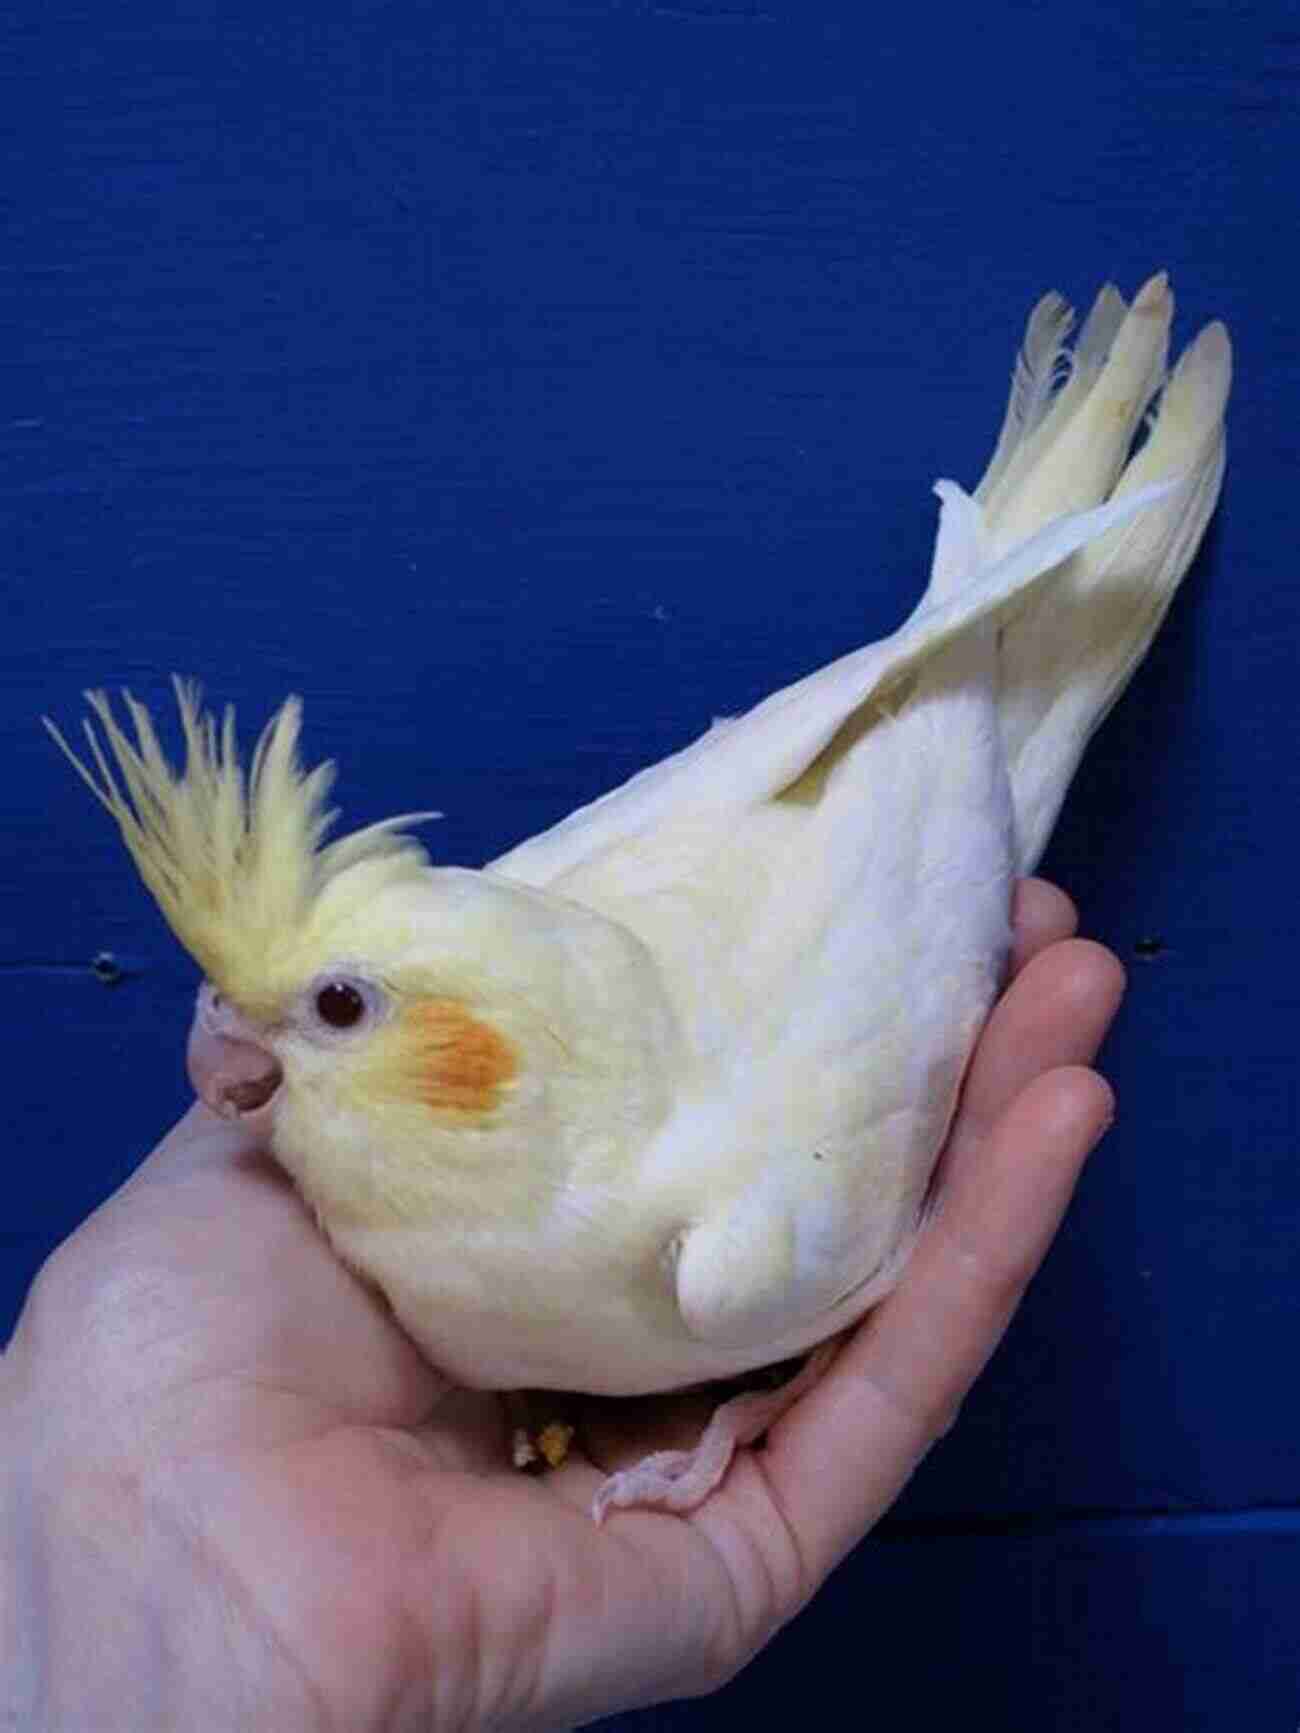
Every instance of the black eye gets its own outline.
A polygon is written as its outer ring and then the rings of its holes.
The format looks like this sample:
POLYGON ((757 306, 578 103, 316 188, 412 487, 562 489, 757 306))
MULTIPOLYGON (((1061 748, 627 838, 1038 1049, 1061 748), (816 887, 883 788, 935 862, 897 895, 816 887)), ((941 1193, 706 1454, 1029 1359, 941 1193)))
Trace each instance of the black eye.
POLYGON ((365 1002, 360 992, 354 986, 342 981, 333 981, 327 983, 318 990, 315 999, 315 1010, 324 1023, 335 1029, 347 1029, 356 1026, 362 1019, 365 1013, 365 1002))

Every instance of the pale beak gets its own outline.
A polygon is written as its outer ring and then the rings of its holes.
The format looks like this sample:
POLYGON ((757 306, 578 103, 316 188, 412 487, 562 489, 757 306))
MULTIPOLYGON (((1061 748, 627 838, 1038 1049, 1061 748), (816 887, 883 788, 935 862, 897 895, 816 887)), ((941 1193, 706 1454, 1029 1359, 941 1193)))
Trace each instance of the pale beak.
POLYGON ((198 1097, 217 1114, 257 1129, 269 1121, 273 1099, 283 1080, 283 1071, 277 1059, 238 1012, 206 981, 199 991, 188 1047, 187 1062, 190 1079, 198 1097))

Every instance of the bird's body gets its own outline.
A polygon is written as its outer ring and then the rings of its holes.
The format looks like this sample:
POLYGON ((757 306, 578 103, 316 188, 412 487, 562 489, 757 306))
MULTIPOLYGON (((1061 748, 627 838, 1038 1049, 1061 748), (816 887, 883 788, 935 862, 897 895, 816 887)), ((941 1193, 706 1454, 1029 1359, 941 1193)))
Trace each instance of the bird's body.
MULTIPOLYGON (((944 663, 955 678, 844 749, 833 790, 776 799, 730 824, 703 817, 659 838, 669 846, 571 871, 525 903, 530 931, 545 927, 554 945, 544 973, 550 992, 537 1095, 514 1081, 514 1099, 476 1130, 457 1124, 448 1141, 473 1147, 473 1161, 398 1162, 386 1183, 378 1183, 379 1153, 357 1163, 374 1123, 367 1100, 350 1113, 343 1090, 321 1111, 329 1083, 313 1080, 279 1106, 274 1145, 348 1262, 373 1275, 431 1360, 462 1385, 642 1393, 738 1372, 798 1353, 857 1315, 886 1286, 901 1245, 917 1222, 930 1171, 915 1151, 939 1148, 968 1048, 996 989, 1005 959, 1012 860, 1009 786, 993 720, 991 679, 958 680, 994 658, 991 633, 944 663), (901 753, 919 774, 867 799, 879 757, 901 753), (935 889, 936 915, 919 928, 909 918, 919 884, 935 889), (513 1200, 504 1215, 484 1167, 513 1200), (430 1258, 430 1221, 445 1253, 430 1258), (921 786, 940 789, 940 800, 918 801, 921 786)), ((482 876, 448 874, 436 888, 454 903, 519 895, 505 861, 482 876)), ((525 1055, 531 1042, 522 1016, 510 1035, 525 1055)))
POLYGON ((119 794, 103 755, 94 780, 170 922, 209 976, 193 1034, 192 1072, 206 1100, 249 1119, 293 1178, 342 1257, 377 1285, 434 1364, 464 1386, 636 1393, 684 1386, 789 1358, 849 1324, 890 1287, 914 1239, 967 1058, 1005 969, 1012 883, 1040 854, 1085 741, 1150 642, 1212 510, 1222 470, 1228 349, 1214 326, 1183 356, 1143 449, 1124 467, 1134 432, 1163 377, 1171 303, 1159 278, 1131 306, 1105 290, 1077 342, 1069 383, 1058 386, 1069 312, 1051 296, 1034 313, 995 460, 974 498, 946 482, 930 588, 899 632, 812 675, 480 871, 434 867, 391 825, 321 848, 324 784, 296 770, 297 708, 288 705, 265 736, 246 791, 229 730, 221 738, 181 693, 190 753, 186 777, 171 774, 138 705, 134 747, 95 701, 128 791, 119 794))

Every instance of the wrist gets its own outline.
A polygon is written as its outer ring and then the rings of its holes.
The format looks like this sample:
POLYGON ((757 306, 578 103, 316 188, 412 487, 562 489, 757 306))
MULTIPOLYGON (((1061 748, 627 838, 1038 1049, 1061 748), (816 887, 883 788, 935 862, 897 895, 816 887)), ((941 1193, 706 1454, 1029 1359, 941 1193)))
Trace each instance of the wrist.
POLYGON ((231 1662, 215 1595, 206 1609, 196 1603, 180 1530, 169 1534, 164 1507, 143 1494, 143 1476, 100 1463, 68 1462, 52 1439, 58 1428, 57 1413, 39 1414, 21 1389, 15 1365, 0 1358, 0 1435, 7 1439, 0 1475, 0 1733, 142 1733, 193 1726, 216 1733, 239 1724, 237 1672, 222 1680, 222 1661, 231 1662))
MULTIPOLYGON (((24 1477, 14 1440, 10 1434, 0 1466, 0 1728, 41 1728, 38 1703, 41 1662, 37 1629, 31 1609, 38 1596, 38 1570, 31 1526, 25 1515, 24 1477)), ((4 1361, 0 1357, 0 1391, 4 1385, 4 1361)), ((8 1409, 0 1406, 0 1412, 8 1420, 8 1409)))
POLYGON ((162 1624, 120 1536, 121 1521, 103 1509, 97 1523, 92 1506, 106 1504, 89 1485, 66 1481, 21 1451, 13 1451, 6 1462, 0 1482, 0 1553, 4 1559, 0 1604, 0 1639, 4 1660, 0 1700, 0 1729, 19 1728, 36 1733, 63 1733, 74 1728, 90 1733, 139 1728, 144 1733, 164 1724, 156 1711, 161 1688, 159 1662, 168 1649, 162 1624))

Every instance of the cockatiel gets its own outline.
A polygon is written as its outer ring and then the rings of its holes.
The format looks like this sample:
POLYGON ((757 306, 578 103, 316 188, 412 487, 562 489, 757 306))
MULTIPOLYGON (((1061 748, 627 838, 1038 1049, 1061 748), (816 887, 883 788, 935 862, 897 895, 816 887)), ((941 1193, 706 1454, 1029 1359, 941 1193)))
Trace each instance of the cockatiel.
MULTIPOLYGON (((187 761, 179 772, 166 762, 147 712, 127 695, 132 741, 101 694, 88 694, 108 747, 87 721, 91 766, 70 757, 110 813, 166 920, 204 972, 188 1055, 197 1094, 263 1136, 343 1259, 374 1282, 435 1367, 465 1387, 640 1394, 732 1376, 801 1354, 858 1319, 895 1281, 924 1217, 928 1184, 972 1045, 1004 975, 1012 882, 1038 860, 1086 741, 1148 648, 1213 510, 1221 482, 1230 358, 1223 326, 1206 327, 1165 382, 1172 299, 1161 275, 1126 302, 1107 286, 1069 351, 1072 312, 1053 294, 1033 309, 993 461, 973 496, 945 480, 929 588, 899 631, 799 681, 480 870, 432 866, 399 818, 326 844, 331 767, 298 767, 299 701, 285 702, 242 771, 230 712, 219 727, 177 682, 187 761), (1146 441, 1129 460, 1134 435, 1159 391, 1146 441)), ((718 1412, 696 1451, 659 1455, 606 1481, 596 1503, 689 1507, 705 1497, 761 1420, 750 1396, 718 1412)))

